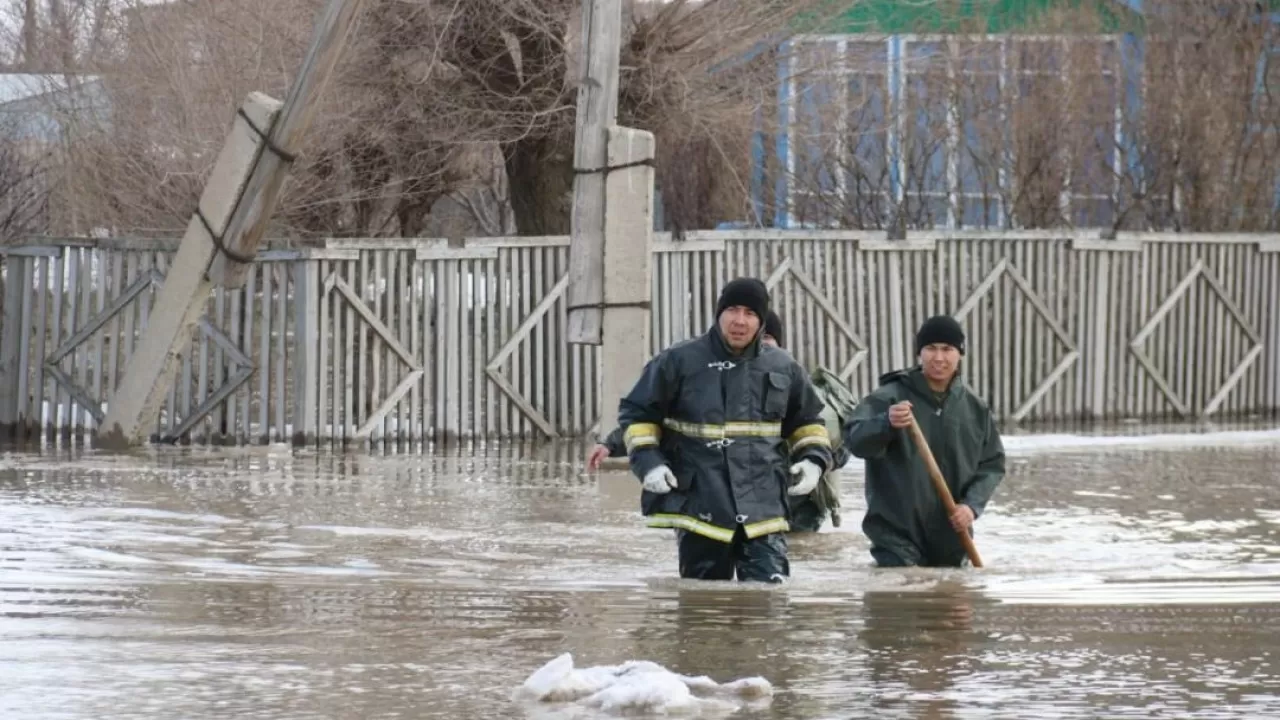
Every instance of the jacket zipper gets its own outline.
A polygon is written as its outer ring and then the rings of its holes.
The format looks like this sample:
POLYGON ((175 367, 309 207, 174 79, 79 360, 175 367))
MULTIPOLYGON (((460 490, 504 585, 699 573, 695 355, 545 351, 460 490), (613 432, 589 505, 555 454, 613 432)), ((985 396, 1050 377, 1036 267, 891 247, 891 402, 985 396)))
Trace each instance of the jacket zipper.
MULTIPOLYGON (((947 394, 940 402, 935 414, 938 419, 937 424, 939 430, 941 451, 938 457, 945 458, 949 457, 949 439, 943 419, 943 414, 946 403, 950 396, 950 388, 947 394)), ((944 482, 948 479, 944 473, 944 482)), ((939 503, 945 505, 939 497, 939 503)))

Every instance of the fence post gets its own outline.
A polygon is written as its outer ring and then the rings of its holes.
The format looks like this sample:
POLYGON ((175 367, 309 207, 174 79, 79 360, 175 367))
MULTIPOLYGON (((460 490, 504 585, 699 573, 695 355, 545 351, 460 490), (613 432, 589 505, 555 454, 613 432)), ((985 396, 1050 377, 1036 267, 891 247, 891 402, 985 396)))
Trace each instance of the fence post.
POLYGON ((1266 412, 1273 414, 1280 414, 1280 287, 1267 286, 1266 278, 1270 277, 1273 283, 1280 283, 1280 238, 1272 237, 1259 242, 1259 249, 1263 266, 1271 266, 1271 273, 1264 273, 1261 291, 1269 298, 1270 306, 1261 316, 1270 318, 1271 327, 1261 329, 1265 342, 1269 342, 1269 346, 1264 349, 1264 358, 1267 358, 1267 377, 1269 378, 1270 398, 1266 397, 1266 387, 1261 389, 1261 404, 1266 412))
POLYGON ((20 342, 20 317, 21 305, 24 300, 21 296, 21 275, 26 269, 24 259, 6 254, 0 256, 0 271, 3 275, 3 308, 0 323, 0 438, 11 438, 15 434, 19 408, 18 385, 18 374, 26 369, 19 366, 18 350, 20 342))
POLYGON ((614 169, 606 175, 606 208, 604 232, 604 270, 602 344, 599 354, 601 404, 599 430, 602 436, 616 427, 618 402, 639 376, 650 355, 650 321, 652 238, 654 136, 649 132, 615 126, 609 128, 607 165, 614 169))
MULTIPOLYGON (((1108 397, 1117 398, 1116 394, 1109 391, 1110 378, 1107 371, 1108 339, 1107 331, 1110 315, 1109 283, 1111 254, 1105 250, 1096 253, 1097 259, 1096 275, 1091 280, 1094 292, 1092 326, 1092 356, 1088 361, 1092 366, 1092 396, 1089 411, 1094 419, 1100 419, 1107 413, 1106 402, 1108 397)), ((1079 262, 1083 257, 1077 260, 1077 267, 1087 267, 1087 263, 1079 262)), ((1086 371, 1085 378, 1090 375, 1086 371)))
POLYGON ((293 261, 294 327, 292 355, 293 373, 292 444, 299 445, 315 443, 317 436, 318 412, 318 354, 321 350, 318 343, 320 300, 319 261, 304 255, 293 261))
POLYGON ((906 317, 907 311, 905 307, 904 296, 902 258, 900 253, 895 250, 888 253, 888 291, 891 352, 886 363, 888 367, 902 367, 914 364, 914 345, 911 339, 915 330, 913 326, 919 323, 920 319, 906 317))

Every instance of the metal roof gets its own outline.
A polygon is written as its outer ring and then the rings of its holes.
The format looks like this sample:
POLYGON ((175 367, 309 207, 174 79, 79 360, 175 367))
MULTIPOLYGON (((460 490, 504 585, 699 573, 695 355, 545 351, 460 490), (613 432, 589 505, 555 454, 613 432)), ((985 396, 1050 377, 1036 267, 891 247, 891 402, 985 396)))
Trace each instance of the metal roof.
POLYGON ((98 80, 98 76, 92 75, 45 74, 23 73, 0 73, 0 106, 80 85, 98 80))

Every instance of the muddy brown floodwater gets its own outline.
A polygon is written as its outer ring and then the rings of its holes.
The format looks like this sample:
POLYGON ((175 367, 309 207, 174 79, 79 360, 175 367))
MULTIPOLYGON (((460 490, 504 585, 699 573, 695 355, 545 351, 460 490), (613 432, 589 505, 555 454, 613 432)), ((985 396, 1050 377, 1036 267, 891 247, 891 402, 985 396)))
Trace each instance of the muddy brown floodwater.
POLYGON ((513 705, 510 690, 555 655, 571 651, 579 666, 649 659, 676 671, 723 680, 761 674, 777 688, 772 702, 740 711, 735 717, 822 718, 1280 717, 1280 432, 1245 438, 1111 442, 1025 437, 1010 442, 1010 474, 977 530, 986 570, 874 571, 858 526, 863 506, 861 467, 843 473, 847 521, 837 530, 792 539, 793 582, 780 588, 678 581, 671 533, 640 528, 636 511, 639 484, 622 472, 583 473, 581 445, 427 455, 290 451, 286 448, 148 450, 128 456, 57 450, 0 453, 0 719, 455 718, 587 717, 513 705))

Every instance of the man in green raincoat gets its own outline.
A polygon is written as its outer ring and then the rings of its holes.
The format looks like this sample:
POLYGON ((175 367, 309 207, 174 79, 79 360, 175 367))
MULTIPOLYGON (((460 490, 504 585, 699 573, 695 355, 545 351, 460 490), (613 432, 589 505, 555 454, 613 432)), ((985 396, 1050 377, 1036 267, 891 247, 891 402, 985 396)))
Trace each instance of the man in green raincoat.
POLYGON ((862 527, 872 544, 871 553, 878 567, 924 566, 961 567, 967 560, 958 532, 973 533, 973 524, 982 514, 1005 474, 1005 456, 1000 434, 987 405, 967 388, 958 371, 966 347, 962 327, 949 315, 928 318, 915 336, 919 364, 911 369, 892 372, 880 377, 880 387, 863 399, 844 428, 844 447, 866 462, 866 513, 862 527), (918 422, 956 503, 956 511, 949 516, 928 475, 928 471, 907 430, 918 422))

